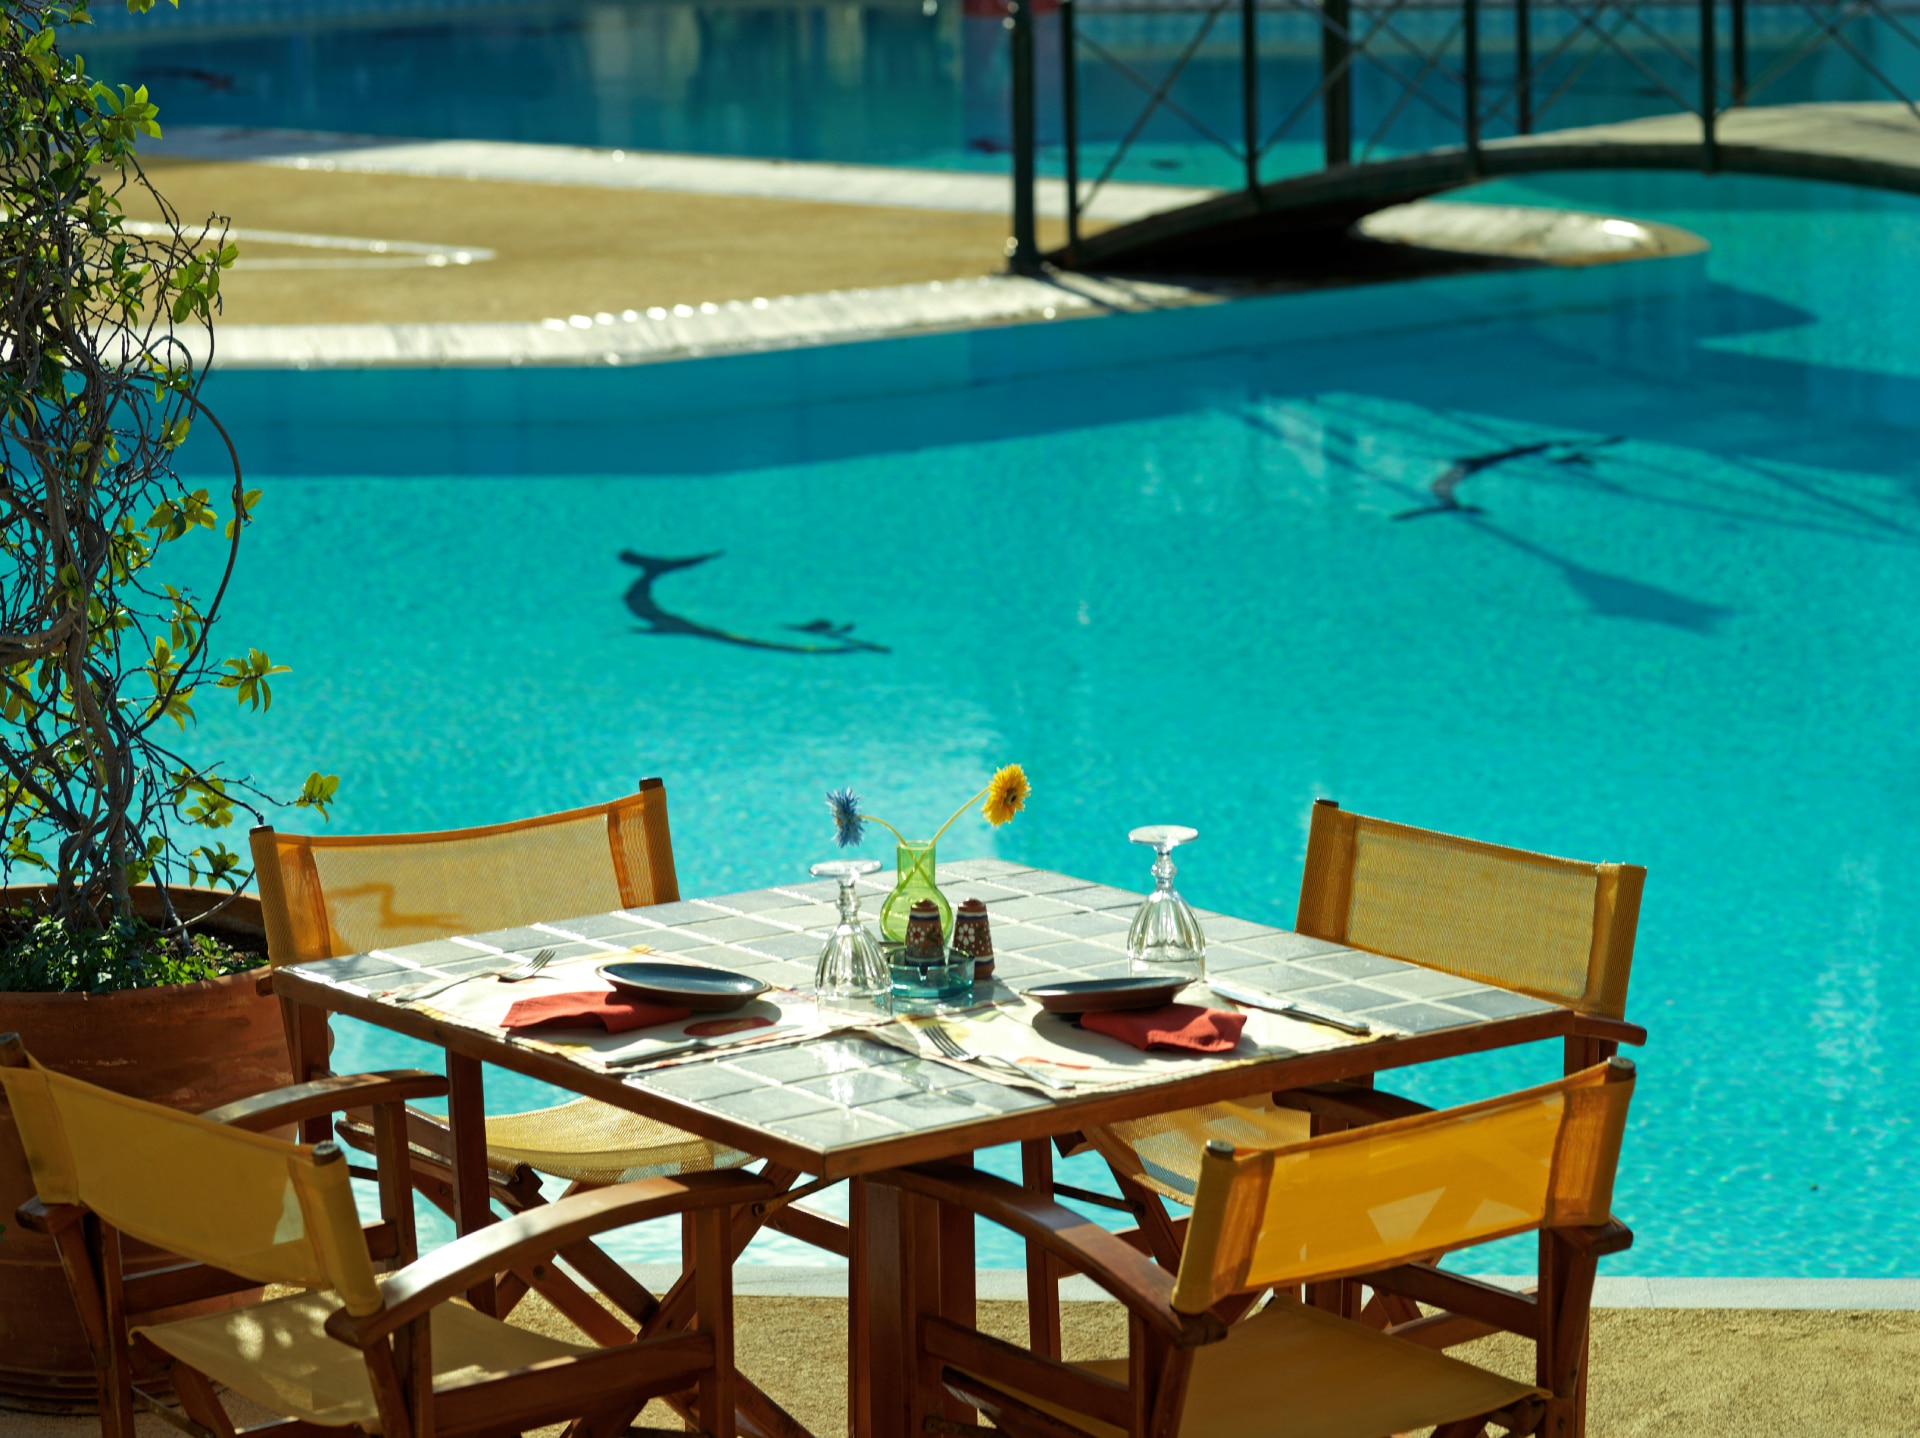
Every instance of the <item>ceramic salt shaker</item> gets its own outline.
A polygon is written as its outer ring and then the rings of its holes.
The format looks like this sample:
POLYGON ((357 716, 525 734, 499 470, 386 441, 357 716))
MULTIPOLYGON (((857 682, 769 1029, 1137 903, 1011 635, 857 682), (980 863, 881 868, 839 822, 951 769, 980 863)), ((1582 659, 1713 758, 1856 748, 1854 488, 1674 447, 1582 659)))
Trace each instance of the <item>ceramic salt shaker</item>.
POLYGON ((906 957, 911 961, 922 964, 943 960, 945 947, 938 907, 931 900, 918 900, 911 906, 905 938, 906 957))

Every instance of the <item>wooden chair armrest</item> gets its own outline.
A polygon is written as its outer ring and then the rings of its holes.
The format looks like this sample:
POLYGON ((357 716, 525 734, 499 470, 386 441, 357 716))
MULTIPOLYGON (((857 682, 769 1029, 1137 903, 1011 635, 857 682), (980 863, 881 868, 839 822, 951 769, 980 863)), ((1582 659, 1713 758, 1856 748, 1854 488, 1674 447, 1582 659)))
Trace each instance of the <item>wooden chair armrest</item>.
POLYGON ((1591 1226, 1553 1229, 1556 1237, 1579 1251, 1599 1257, 1627 1250, 1633 1243, 1632 1231, 1616 1219, 1610 1219, 1605 1224, 1591 1226))
POLYGON ((240 1100, 201 1113, 201 1117, 249 1131, 264 1131, 351 1108, 365 1108, 384 1103, 445 1096, 449 1089, 445 1076, 412 1069, 353 1075, 337 1075, 288 1086, 240 1100))
POLYGON ((1104 1288, 1141 1320, 1179 1347, 1195 1347, 1224 1338, 1226 1327, 1210 1314, 1188 1316, 1170 1307, 1175 1278, 1146 1255, 1069 1208, 1037 1197, 1009 1182, 977 1170, 944 1163, 927 1163, 873 1175, 873 1180, 920 1194, 983 1216, 1033 1243, 1104 1288))
POLYGON ((46 1205, 36 1196, 27 1199, 16 1208, 15 1217, 21 1227, 35 1233, 52 1236, 82 1221, 88 1211, 83 1205, 71 1204, 46 1205))
POLYGON ((637 1181, 571 1195, 484 1227, 422 1258, 384 1281, 383 1309, 359 1318, 339 1309, 327 1320, 327 1332, 337 1339, 363 1349, 482 1281, 524 1262, 542 1258, 608 1229, 713 1206, 747 1206, 779 1196, 772 1182, 740 1169, 637 1181))
POLYGON ((1644 1027, 1621 1020, 1594 1015, 1581 1015, 1576 1017, 1573 1026, 1573 1033, 1578 1036, 1596 1038, 1634 1046, 1644 1046, 1647 1040, 1647 1031, 1644 1027))
POLYGON ((1340 1120, 1357 1127, 1430 1113, 1430 1107, 1390 1092, 1345 1082, 1332 1082, 1274 1094, 1274 1101, 1282 1107, 1340 1120))
POLYGON ((270 998, 274 996, 273 973, 270 969, 255 980, 255 991, 258 996, 265 998, 270 998))

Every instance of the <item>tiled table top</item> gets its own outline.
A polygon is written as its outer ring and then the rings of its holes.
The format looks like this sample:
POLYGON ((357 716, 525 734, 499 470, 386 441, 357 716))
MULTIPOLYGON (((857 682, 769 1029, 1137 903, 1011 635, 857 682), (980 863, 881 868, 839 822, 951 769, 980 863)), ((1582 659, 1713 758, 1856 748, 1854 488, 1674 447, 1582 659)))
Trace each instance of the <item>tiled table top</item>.
MULTIPOLYGON (((1057 1102, 1041 1092, 996 1083, 941 1063, 926 1061, 867 1036, 846 1032, 785 1047, 751 1050, 625 1076, 626 1085, 687 1103, 813 1149, 829 1150, 976 1122, 1057 1102)), ((432 978, 499 968, 501 955, 552 947, 562 959, 647 945, 659 954, 745 972, 782 988, 806 989, 826 931, 838 920, 830 880, 553 922, 298 966, 297 972, 366 994, 432 978)), ((1211 973, 1367 1020, 1383 1033, 1417 1034, 1550 1010, 1554 1006, 1522 995, 1267 926, 1201 911, 1211 973)), ((1044 983, 1125 975, 1125 933, 1142 895, 1000 860, 973 860, 940 866, 938 883, 952 901, 978 896, 989 907, 999 980, 1015 992, 1044 983)), ((892 877, 884 872, 862 881, 863 911, 871 924, 892 877)))

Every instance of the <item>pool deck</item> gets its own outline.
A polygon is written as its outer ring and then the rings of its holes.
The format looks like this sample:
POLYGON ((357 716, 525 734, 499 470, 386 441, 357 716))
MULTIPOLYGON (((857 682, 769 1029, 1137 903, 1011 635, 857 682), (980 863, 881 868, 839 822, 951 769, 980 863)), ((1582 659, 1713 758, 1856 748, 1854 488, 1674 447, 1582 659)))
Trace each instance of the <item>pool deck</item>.
MULTIPOLYGON (((1595 1438, 1694 1438, 1737 1433, 1746 1438, 1804 1438, 1811 1434, 1847 1434, 1854 1438, 1910 1438, 1920 1402, 1920 1312, 1602 1307, 1594 1315, 1588 1432, 1595 1438)), ((820 1438, 845 1432, 845 1301, 839 1298, 744 1295, 736 1300, 739 1365, 820 1438)), ((1124 1318, 1117 1303, 1067 1302, 1062 1315, 1067 1358, 1115 1357, 1124 1350, 1124 1318)), ((90 1438, 99 1431, 96 1419, 0 1413, 0 1438, 90 1438)), ((1509 1337, 1482 1339, 1461 1353, 1486 1366, 1531 1379, 1530 1350, 1509 1337)), ((1024 1336, 1025 1306, 1017 1301, 983 1301, 981 1326, 1016 1342, 1024 1336)), ((516 1320, 570 1339, 575 1335, 543 1305, 531 1299, 516 1310, 516 1320)), ((162 1438, 174 1431, 148 1414, 138 1418, 140 1438, 162 1438)), ((258 1422, 271 1416, 229 1398, 237 1419, 258 1422)), ((664 1413, 648 1413, 641 1422, 672 1425, 664 1413)))
MULTIPOLYGON (((1003 273, 1008 184, 1004 176, 468 141, 402 141, 291 132, 179 129, 153 148, 150 173, 182 217, 229 216, 243 255, 224 283, 218 362, 233 368, 637 363, 697 355, 1215 303, 1248 294, 1352 282, 1341 274, 1257 283, 1003 273)), ((1577 266, 1695 252, 1699 241, 1671 228, 1566 212, 1434 203, 1383 211, 1367 228, 1386 264, 1577 266)), ((1089 233, 1209 192, 1170 186, 1108 185, 1085 222, 1089 233)), ((1063 240, 1064 190, 1054 181, 1040 190, 1042 244, 1063 240)), ((132 218, 150 223, 159 215, 130 204, 132 218)))

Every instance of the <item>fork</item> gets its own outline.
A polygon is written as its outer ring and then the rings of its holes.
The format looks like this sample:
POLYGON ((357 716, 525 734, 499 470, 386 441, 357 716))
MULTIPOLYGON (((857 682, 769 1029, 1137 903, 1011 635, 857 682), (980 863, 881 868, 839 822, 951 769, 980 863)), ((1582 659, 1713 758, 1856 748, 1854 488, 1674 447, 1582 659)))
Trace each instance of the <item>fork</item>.
POLYGON ((410 1004, 434 997, 452 988, 477 978, 493 977, 504 983, 517 983, 533 977, 542 971, 554 958, 555 950, 548 948, 540 951, 531 958, 507 970, 490 974, 463 975, 405 995, 398 1002, 410 1004))
POLYGON ((993 1066, 1008 1070, 1030 1081, 1061 1092, 1070 1092, 1075 1087, 1071 1082, 1054 1078, 1028 1069, 1002 1056, 976 1054, 964 1048, 943 1025, 937 1022, 929 1022, 921 1026, 939 1052, 953 1061, 993 1066))

